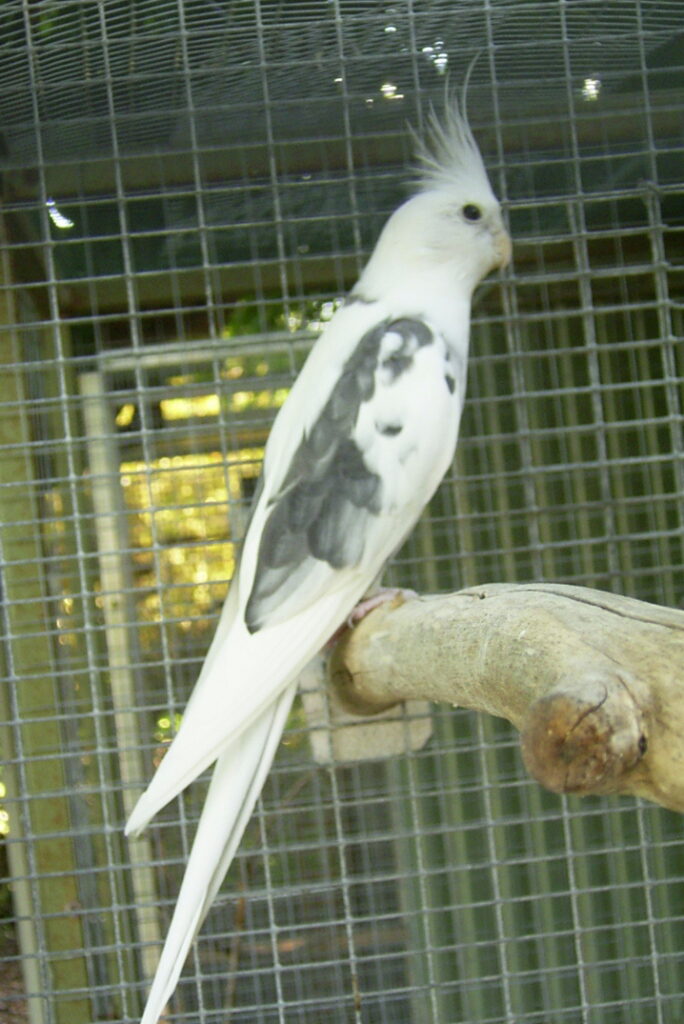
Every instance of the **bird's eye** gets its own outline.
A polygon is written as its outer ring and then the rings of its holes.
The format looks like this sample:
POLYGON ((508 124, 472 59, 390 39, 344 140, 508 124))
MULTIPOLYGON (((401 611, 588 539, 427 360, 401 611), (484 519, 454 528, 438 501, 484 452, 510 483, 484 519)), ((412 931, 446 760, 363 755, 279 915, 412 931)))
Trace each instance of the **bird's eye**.
POLYGON ((475 222, 481 219, 482 215, 481 209, 476 204, 467 204, 462 207, 462 213, 465 219, 471 222, 475 222))

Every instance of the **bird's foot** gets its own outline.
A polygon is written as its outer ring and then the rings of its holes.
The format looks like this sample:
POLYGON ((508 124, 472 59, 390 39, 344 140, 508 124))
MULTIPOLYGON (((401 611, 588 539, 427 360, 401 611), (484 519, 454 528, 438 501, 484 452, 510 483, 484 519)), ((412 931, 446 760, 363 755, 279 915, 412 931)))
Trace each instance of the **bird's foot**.
POLYGON ((346 621, 346 626, 352 628, 365 618, 371 611, 385 603, 396 600, 399 605, 409 598, 418 596, 416 592, 410 589, 394 587, 395 588, 380 588, 379 591, 368 597, 361 600, 348 615, 346 621))
POLYGON ((351 629, 365 618, 374 609, 388 602, 395 601, 399 603, 418 596, 416 592, 410 589, 394 587, 395 588, 381 588, 371 595, 361 600, 351 611, 344 622, 335 632, 327 643, 325 648, 332 648, 340 639, 347 629, 351 629))

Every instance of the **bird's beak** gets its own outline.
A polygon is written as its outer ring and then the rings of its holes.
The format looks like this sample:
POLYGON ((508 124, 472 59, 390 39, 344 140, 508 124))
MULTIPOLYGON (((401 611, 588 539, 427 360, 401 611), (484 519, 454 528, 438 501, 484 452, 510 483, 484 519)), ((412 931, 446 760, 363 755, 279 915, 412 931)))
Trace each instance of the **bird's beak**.
POLYGON ((502 228, 494 237, 494 250, 496 258, 496 266, 503 269, 509 265, 512 254, 512 245, 510 237, 506 230, 502 228))

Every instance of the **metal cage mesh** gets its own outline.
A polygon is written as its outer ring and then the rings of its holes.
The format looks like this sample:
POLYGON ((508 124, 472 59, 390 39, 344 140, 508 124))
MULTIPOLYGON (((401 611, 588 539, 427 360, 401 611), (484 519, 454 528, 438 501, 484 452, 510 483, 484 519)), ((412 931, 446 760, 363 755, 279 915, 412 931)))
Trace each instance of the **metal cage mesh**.
MULTIPOLYGON (((0 183, 0 531, 2 588, 0 829, 5 832, 0 1006, 6 1020, 46 1024, 136 1020, 171 912, 202 797, 201 782, 170 806, 141 839, 124 842, 122 823, 182 714, 231 574, 268 427, 315 334, 356 276, 387 214, 403 196, 412 150, 406 120, 421 128, 430 100, 438 107, 479 50, 468 93, 469 113, 515 239, 515 268, 481 288, 474 316, 469 397, 455 466, 387 574, 391 581, 434 592, 487 581, 563 580, 678 606, 684 594, 684 457, 682 311, 684 13, 678 0, 530 0, 396 0, 392 3, 294 0, 11 0, 0 5, 0 183)), ((523 774, 514 733, 505 723, 453 709, 430 708, 430 743, 394 759, 322 765, 312 758, 307 717, 299 704, 229 877, 186 966, 168 1020, 276 1022, 572 1022, 632 1024, 684 1021, 682 958, 684 848, 680 816, 628 799, 565 799, 543 792, 523 774)))

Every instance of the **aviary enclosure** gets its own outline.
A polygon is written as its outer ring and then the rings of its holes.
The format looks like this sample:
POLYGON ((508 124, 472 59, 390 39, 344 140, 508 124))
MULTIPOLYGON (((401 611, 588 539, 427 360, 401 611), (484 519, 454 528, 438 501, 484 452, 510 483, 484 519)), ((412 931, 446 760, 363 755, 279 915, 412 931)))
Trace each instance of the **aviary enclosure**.
MULTIPOLYGON (((387 215, 406 194, 413 152, 407 121, 419 132, 477 54, 468 89, 468 113, 514 239, 513 265, 481 286, 475 306, 467 404, 455 466, 388 572, 388 581, 433 594, 487 582, 557 581, 594 587, 677 608, 684 597, 684 448, 682 335, 684 10, 677 0, 393 0, 80 0, 0 3, 0 540, 3 634, 0 695, 3 954, 0 999, 4 1021, 49 1024, 136 1021, 173 905, 203 793, 196 784, 137 841, 124 841, 122 823, 173 733, 209 640, 234 565, 268 428, 317 332, 354 281, 387 215)), ((684 1020, 684 822, 682 816, 629 797, 573 799, 545 792, 523 771, 516 732, 502 720, 434 704, 405 711, 406 747, 394 756, 356 761, 317 759, 310 719, 299 702, 230 875, 187 964, 168 1021, 521 1024, 675 1024, 684 1020), (412 745, 408 718, 426 742, 412 745)))

